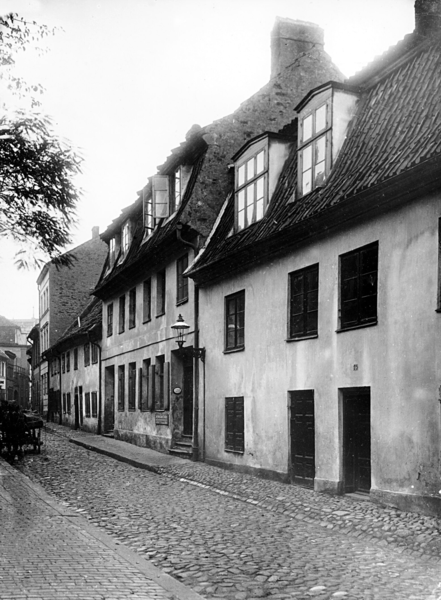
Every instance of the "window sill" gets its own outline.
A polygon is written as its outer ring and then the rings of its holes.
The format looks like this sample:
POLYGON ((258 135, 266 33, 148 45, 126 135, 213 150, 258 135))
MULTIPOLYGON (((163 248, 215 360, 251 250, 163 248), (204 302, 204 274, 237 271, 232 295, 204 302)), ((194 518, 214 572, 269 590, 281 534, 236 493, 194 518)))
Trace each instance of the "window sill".
POLYGON ((162 312, 156 315, 156 318, 159 318, 165 315, 165 311, 163 312, 162 312))
POLYGON ((122 331, 118 331, 119 336, 120 335, 124 333, 126 331, 124 330, 120 330, 122 331))
POLYGON ((149 319, 143 320, 143 324, 146 324, 150 322, 151 321, 151 317, 147 318, 149 319))
POLYGON ((134 325, 129 326, 129 330, 134 329, 136 326, 136 324, 134 325))
POLYGON ((225 354, 229 354, 243 351, 245 350, 245 346, 242 346, 240 347, 228 349, 226 349, 222 352, 225 354))
POLYGON ((348 331, 370 327, 375 326, 379 323, 376 319, 375 321, 369 323, 361 324, 349 327, 341 328, 336 330, 336 333, 342 333, 346 331, 348 331))
POLYGON ((318 334, 313 334, 309 335, 306 335, 293 338, 287 338, 285 341, 288 343, 294 342, 298 342, 311 339, 316 339, 318 338, 318 334))
POLYGON ((434 311, 437 313, 441 313, 441 307, 439 307, 434 311))
POLYGON ((225 452, 230 453, 244 455, 244 450, 238 450, 224 449, 225 452))
POLYGON ((177 300, 176 302, 176 306, 179 306, 184 304, 188 302, 188 297, 185 298, 180 300, 177 300))

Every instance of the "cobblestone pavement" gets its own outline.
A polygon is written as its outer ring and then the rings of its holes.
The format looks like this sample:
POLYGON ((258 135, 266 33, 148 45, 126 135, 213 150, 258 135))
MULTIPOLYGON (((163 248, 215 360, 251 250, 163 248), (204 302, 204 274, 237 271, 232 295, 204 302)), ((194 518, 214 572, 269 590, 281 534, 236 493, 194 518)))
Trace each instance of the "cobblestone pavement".
POLYGON ((228 472, 204 464, 169 468, 165 476, 138 469, 69 443, 67 437, 47 433, 43 453, 39 456, 27 455, 18 467, 72 508, 171 575, 207 598, 225 598, 229 600, 274 599, 340 598, 363 600, 441 600, 441 561, 435 550, 439 541, 436 519, 383 509, 369 503, 315 494, 307 490, 228 472), (412 529, 410 538, 421 536, 420 543, 426 546, 417 548, 399 531, 412 529), (383 532, 378 540, 370 530, 373 523, 383 532), (188 476, 193 479, 192 486, 185 480, 188 476), (233 496, 248 498, 244 503, 233 496))
POLYGON ((37 600, 108 600, 113 599, 164 600, 169 599, 196 600, 201 597, 187 589, 177 588, 176 582, 127 549, 120 550, 106 533, 102 533, 70 509, 62 511, 46 493, 0 459, 0 600, 32 599, 37 600), (146 572, 167 586, 168 590, 148 576, 146 572))

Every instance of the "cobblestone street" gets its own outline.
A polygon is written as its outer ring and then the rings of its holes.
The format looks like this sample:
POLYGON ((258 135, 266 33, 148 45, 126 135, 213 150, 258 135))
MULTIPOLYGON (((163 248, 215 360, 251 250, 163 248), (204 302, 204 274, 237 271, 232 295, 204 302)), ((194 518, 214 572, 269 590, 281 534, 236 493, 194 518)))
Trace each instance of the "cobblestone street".
POLYGON ((29 454, 14 465, 69 507, 154 564, 206 598, 225 598, 229 600, 324 598, 369 599, 437 600, 441 598, 441 574, 439 520, 377 507, 369 502, 325 496, 295 487, 228 472, 202 464, 171 468, 159 474, 136 468, 70 443, 68 438, 73 432, 65 430, 62 435, 46 432, 42 455, 29 454))

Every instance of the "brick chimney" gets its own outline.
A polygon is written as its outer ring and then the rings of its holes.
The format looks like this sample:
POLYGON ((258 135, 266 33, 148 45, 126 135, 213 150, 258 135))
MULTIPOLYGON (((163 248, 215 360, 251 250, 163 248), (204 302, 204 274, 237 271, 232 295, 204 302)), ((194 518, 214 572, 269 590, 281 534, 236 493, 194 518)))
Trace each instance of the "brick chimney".
POLYGON ((286 18, 276 17, 276 21, 271 34, 271 78, 275 77, 283 70, 294 62, 300 56, 318 45, 323 50, 324 42, 324 30, 314 23, 294 20, 286 18))
POLYGON ((92 239, 99 237, 99 226, 94 226, 92 229, 92 239))
POLYGON ((416 34, 425 37, 435 34, 441 33, 441 0, 416 0, 414 5, 415 11, 415 30, 416 34))

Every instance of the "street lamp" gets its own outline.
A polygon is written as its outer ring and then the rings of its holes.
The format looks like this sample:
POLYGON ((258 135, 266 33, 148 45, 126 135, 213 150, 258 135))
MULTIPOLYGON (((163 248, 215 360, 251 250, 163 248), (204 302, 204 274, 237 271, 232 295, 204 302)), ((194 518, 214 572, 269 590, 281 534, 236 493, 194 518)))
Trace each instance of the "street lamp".
MULTIPOLYGON (((170 327, 177 332, 177 336, 176 343, 178 344, 178 348, 180 351, 184 351, 183 346, 185 342, 185 336, 187 332, 190 327, 184 320, 181 314, 179 314, 177 321, 170 327)), ((200 358, 203 363, 205 360, 205 348, 189 348, 184 350, 189 352, 196 358, 200 358)))

